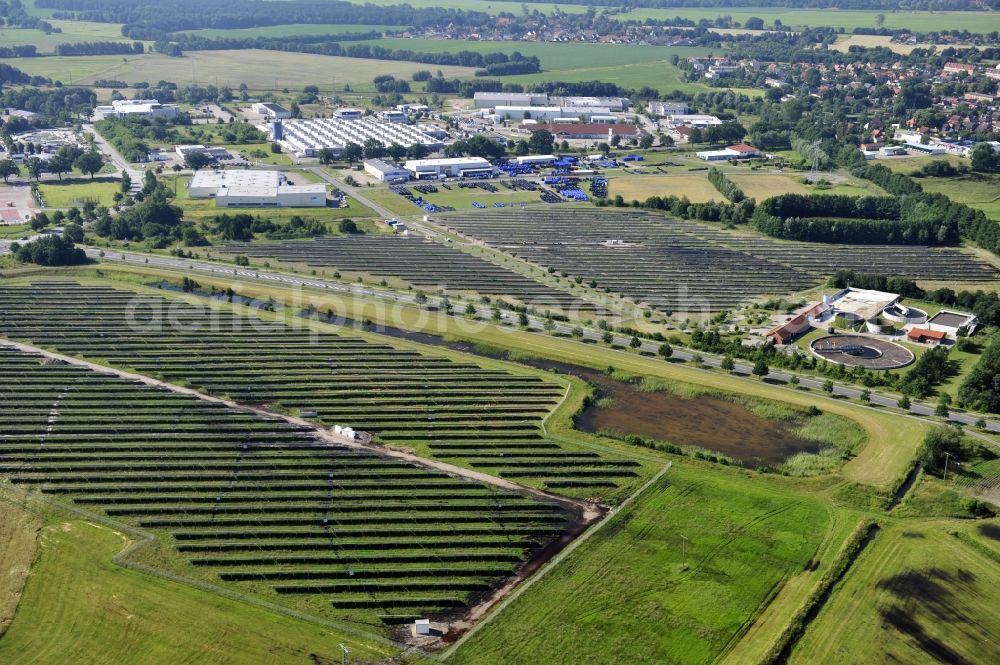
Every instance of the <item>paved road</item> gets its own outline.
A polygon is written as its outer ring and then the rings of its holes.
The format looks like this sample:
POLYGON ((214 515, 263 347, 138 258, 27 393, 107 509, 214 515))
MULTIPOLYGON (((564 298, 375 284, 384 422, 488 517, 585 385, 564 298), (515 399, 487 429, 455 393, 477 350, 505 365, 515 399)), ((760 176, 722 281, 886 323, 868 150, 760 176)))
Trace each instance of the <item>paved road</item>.
MULTIPOLYGON (((118 261, 187 272, 230 276, 238 279, 335 292, 409 304, 418 304, 414 295, 363 285, 357 285, 275 271, 235 267, 209 261, 185 259, 105 249, 103 260, 118 261)), ((689 361, 696 355, 701 356, 705 365, 716 368, 720 366, 722 358, 675 347, 672 358, 689 361)), ((832 395, 857 399, 862 395, 863 388, 835 383, 832 395)), ((871 402, 875 406, 895 407, 900 396, 872 391, 871 402)), ((981 416, 952 409, 949 420, 966 425, 974 425, 981 416)), ((913 399, 909 413, 919 416, 933 416, 936 407, 913 399)), ((800 387, 822 391, 824 379, 803 375, 798 377, 800 387)), ((758 381, 751 373, 752 366, 736 361, 733 375, 749 380, 758 381)), ((788 385, 792 374, 780 371, 772 371, 766 379, 771 382, 788 385)), ((638 350, 655 354, 660 346, 659 342, 643 340, 638 350)), ((585 339, 600 340, 604 332, 593 328, 582 328, 585 339)), ((552 332, 568 335, 577 326, 557 322, 552 332)), ((544 333, 544 319, 531 316, 528 327, 544 333)), ((613 344, 627 346, 631 338, 618 334, 613 334, 613 344)), ((1000 422, 994 419, 987 419, 987 431, 1000 433, 1000 422)), ((488 320, 493 310, 484 306, 477 306, 477 316, 488 320)), ((518 314, 503 311, 504 320, 515 321, 518 314)), ((98 258, 100 250, 89 248, 85 250, 91 258, 98 258)), ((430 304, 441 304, 435 296, 427 296, 430 304)))
POLYGON ((83 125, 83 131, 91 133, 94 137, 94 141, 99 151, 103 153, 119 171, 128 173, 133 184, 133 188, 139 187, 141 188, 144 171, 140 170, 128 161, 102 136, 98 133, 93 125, 83 125))

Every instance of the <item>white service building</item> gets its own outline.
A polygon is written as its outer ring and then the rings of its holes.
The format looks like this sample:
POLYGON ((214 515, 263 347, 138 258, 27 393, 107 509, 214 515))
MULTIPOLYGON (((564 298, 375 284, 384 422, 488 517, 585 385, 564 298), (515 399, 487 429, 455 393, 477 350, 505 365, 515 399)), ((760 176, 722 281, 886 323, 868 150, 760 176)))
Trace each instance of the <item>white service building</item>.
POLYGON ((114 100, 110 106, 96 106, 95 115, 105 118, 133 116, 150 117, 162 117, 169 118, 174 117, 180 112, 176 104, 163 104, 155 99, 135 99, 133 100, 114 100))
POLYGON ((187 184, 189 198, 215 198, 217 207, 322 207, 326 205, 326 188, 324 184, 288 185, 284 175, 277 171, 235 170, 220 170, 214 171, 204 170, 196 173, 187 184))
POLYGON ((519 165, 546 165, 555 162, 558 158, 554 155, 528 155, 516 157, 514 161, 519 165))
POLYGON ((404 168, 416 179, 436 179, 448 177, 473 177, 492 176, 495 170, 487 159, 476 157, 410 160, 404 164, 404 168))
POLYGON ((274 119, 287 119, 292 117, 291 111, 275 103, 265 102, 254 103, 252 108, 254 112, 263 117, 274 119))
POLYGON ((722 121, 718 117, 710 115, 694 114, 671 114, 669 117, 670 124, 676 126, 683 125, 702 128, 714 125, 721 125, 722 121))
POLYGON ((392 183, 401 182, 407 182, 410 178, 410 172, 405 169, 379 159, 366 159, 364 162, 364 171, 373 176, 382 182, 388 182, 392 183))

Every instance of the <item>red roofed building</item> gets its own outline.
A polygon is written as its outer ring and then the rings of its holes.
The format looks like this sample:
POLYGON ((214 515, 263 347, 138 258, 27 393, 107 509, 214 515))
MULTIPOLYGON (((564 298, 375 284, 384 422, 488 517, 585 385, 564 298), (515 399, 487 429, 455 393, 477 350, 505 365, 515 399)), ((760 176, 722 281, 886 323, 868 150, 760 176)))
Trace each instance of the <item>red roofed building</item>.
POLYGON ((766 339, 776 344, 784 345, 790 343, 798 336, 811 329, 811 325, 808 320, 808 314, 804 312, 797 315, 785 323, 773 329, 766 334, 766 339))
POLYGON ((971 74, 975 73, 976 69, 975 65, 955 62, 947 62, 943 68, 943 72, 950 73, 964 73, 971 74))
POLYGON ((908 341, 919 343, 925 343, 931 345, 938 345, 947 339, 947 334, 940 331, 914 327, 908 331, 907 336, 908 341))
POLYGON ((564 139, 601 139, 608 140, 614 136, 619 136, 623 139, 639 138, 642 134, 642 130, 632 124, 604 124, 582 123, 574 123, 570 124, 555 124, 544 126, 555 138, 564 139))
POLYGON ((737 159, 746 159, 758 157, 760 156, 760 152, 756 147, 743 143, 727 146, 727 149, 738 153, 737 159))

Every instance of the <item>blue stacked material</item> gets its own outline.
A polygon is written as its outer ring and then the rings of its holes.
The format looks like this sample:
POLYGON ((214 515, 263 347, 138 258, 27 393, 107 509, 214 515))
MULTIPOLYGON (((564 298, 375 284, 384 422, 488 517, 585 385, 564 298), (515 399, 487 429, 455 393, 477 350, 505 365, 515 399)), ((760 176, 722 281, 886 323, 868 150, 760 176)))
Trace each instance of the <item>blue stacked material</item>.
POLYGON ((558 192, 564 197, 577 201, 587 201, 588 197, 586 193, 579 189, 563 189, 558 192))
POLYGON ((477 201, 472 201, 472 206, 478 209, 485 209, 486 207, 485 205, 477 201))
POLYGON ((644 160, 643 156, 635 154, 624 156, 623 161, 630 162, 635 162, 644 160))

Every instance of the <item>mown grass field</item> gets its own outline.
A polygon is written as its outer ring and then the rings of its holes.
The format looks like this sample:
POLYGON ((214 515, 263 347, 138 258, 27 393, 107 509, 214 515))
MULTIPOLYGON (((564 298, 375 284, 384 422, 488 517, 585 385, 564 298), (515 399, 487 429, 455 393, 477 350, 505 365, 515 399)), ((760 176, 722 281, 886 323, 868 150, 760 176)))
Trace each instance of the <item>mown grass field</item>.
MULTIPOLYGON (((521 203, 539 203, 539 192, 513 191, 501 188, 495 194, 479 189, 460 188, 454 183, 450 191, 440 187, 437 193, 426 195, 422 195, 425 200, 440 206, 448 206, 458 209, 471 209, 473 200, 489 207, 496 203, 502 203, 506 205, 521 203)), ((413 210, 419 212, 415 206, 410 205, 413 210)))
MULTIPOLYGON (((258 665, 263 657, 267 662, 294 665, 306 662, 339 662, 341 654, 338 644, 348 645, 357 660, 380 660, 399 654, 398 648, 360 639, 327 626, 313 624, 162 578, 122 568, 110 560, 130 543, 128 537, 107 527, 79 519, 53 521, 41 531, 39 556, 25 589, 15 621, 0 641, 0 661, 10 665, 47 665, 54 662, 119 663, 129 662, 160 663, 193 662, 222 665, 258 665)), ((421 662, 415 656, 404 663, 421 662)))
POLYGON ((60 184, 56 181, 48 181, 39 186, 46 208, 60 208, 81 207, 86 200, 91 200, 100 205, 109 206, 113 204, 113 197, 115 192, 120 191, 120 184, 116 182, 80 182, 60 184))
POLYGON ((808 193, 808 189, 794 176, 767 174, 750 174, 740 175, 732 174, 727 176, 740 187, 748 197, 761 201, 767 198, 787 193, 802 194, 808 193))
POLYGON ((893 42, 891 37, 887 36, 871 35, 851 35, 840 37, 832 46, 833 49, 847 53, 852 46, 859 46, 867 48, 882 47, 887 48, 895 52, 903 55, 907 55, 918 46, 897 43, 893 42))
POLYGON ((926 191, 945 194, 954 201, 967 204, 971 207, 981 210, 990 218, 1000 220, 1000 178, 994 175, 978 174, 964 176, 951 178, 934 178, 928 177, 917 180, 926 191))
POLYGON ((23 588, 35 557, 38 531, 40 523, 32 514, 16 504, 6 502, 4 497, 0 496, 0 573, 0 637, 3 636, 13 619, 21 597, 23 588))
MULTIPOLYGON (((408 79, 413 72, 428 67, 419 63, 347 58, 318 55, 258 50, 234 51, 205 51, 189 53, 177 58, 151 53, 132 57, 108 56, 52 57, 23 59, 8 59, 2 61, 33 75, 46 76, 65 83, 89 84, 98 79, 116 79, 128 82, 168 80, 184 86, 192 83, 226 85, 236 89, 242 82, 256 90, 300 89, 306 85, 315 85, 328 92, 333 84, 339 91, 346 84, 363 87, 370 86, 374 76, 389 74, 408 79)), ((472 68, 438 66, 447 77, 464 77, 473 75, 472 68)))
POLYGON ((995 523, 933 521, 889 523, 862 554, 807 631, 788 661, 793 664, 814 663, 816 654, 825 654, 833 661, 847 665, 893 662, 906 665, 933 662, 966 663, 987 663, 1000 661, 1000 615, 996 611, 1000 598, 996 534, 1000 529, 995 523))
POLYGON ((575 665, 579 663, 710 663, 785 577, 799 573, 820 547, 831 517, 822 502, 744 478, 737 473, 718 473, 676 464, 657 483, 553 571, 508 607, 498 620, 486 626, 457 653, 454 663, 575 665))
POLYGON ((643 201, 652 196, 671 196, 686 197, 692 202, 723 201, 723 197, 708 180, 704 172, 682 175, 613 177, 609 179, 609 197, 620 195, 628 202, 635 200, 643 201))

